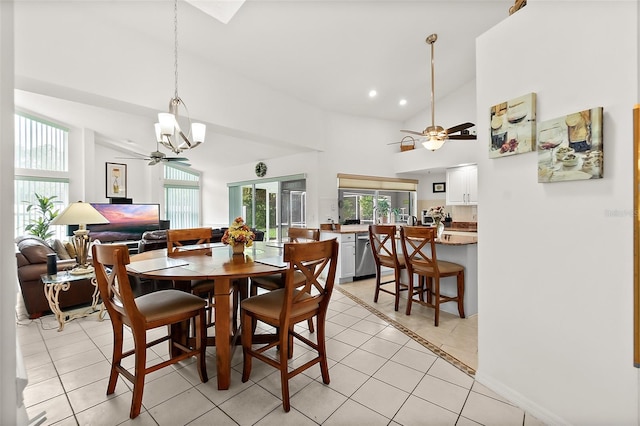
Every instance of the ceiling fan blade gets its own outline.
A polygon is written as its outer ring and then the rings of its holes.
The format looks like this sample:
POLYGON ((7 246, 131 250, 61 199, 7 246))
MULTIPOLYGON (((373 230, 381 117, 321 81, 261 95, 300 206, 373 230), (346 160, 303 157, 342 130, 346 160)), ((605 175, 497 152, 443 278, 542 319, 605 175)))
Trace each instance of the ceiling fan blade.
POLYGON ((476 140, 477 138, 477 136, 472 134, 461 134, 457 135, 448 135, 448 139, 457 140, 476 140))
POLYGON ((475 126, 475 124, 470 122, 466 122, 452 127, 448 129, 447 130, 448 135, 449 134, 458 132, 469 128, 475 126))
POLYGON ((408 130, 400 130, 401 132, 413 134, 420 136, 424 136, 425 135, 421 132, 419 132, 408 130))
POLYGON ((184 161, 188 161, 189 159, 185 157, 165 157, 164 159, 167 161, 178 161, 182 162, 184 161))

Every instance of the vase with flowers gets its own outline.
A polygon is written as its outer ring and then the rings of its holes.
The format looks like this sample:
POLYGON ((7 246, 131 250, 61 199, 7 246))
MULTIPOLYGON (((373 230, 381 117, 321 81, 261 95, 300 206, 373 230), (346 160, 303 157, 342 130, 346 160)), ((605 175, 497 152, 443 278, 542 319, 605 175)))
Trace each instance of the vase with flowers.
POLYGON ((243 217, 237 217, 225 232, 221 240, 222 244, 231 245, 233 250, 233 254, 243 254, 245 247, 251 247, 255 238, 255 234, 251 230, 244 222, 243 217))
POLYGON ((444 224, 442 223, 445 216, 445 206, 434 206, 428 209, 428 213, 433 219, 435 223, 436 233, 437 238, 440 238, 444 230, 444 224))

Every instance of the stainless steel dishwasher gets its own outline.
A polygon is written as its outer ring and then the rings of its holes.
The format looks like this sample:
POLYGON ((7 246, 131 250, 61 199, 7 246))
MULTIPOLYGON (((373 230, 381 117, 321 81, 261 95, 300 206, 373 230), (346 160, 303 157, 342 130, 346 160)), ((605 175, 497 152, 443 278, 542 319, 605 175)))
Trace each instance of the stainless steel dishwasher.
POLYGON ((376 271, 374 259, 370 244, 368 233, 357 233, 355 245, 356 251, 356 256, 355 260, 356 264, 355 277, 356 279, 375 275, 376 271))

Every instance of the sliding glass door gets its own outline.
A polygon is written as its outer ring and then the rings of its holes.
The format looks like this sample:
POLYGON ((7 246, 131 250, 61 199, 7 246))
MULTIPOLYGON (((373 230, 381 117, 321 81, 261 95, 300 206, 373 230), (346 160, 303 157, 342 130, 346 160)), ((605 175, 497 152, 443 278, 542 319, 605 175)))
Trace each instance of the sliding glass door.
POLYGON ((304 175, 297 175, 272 179, 268 179, 228 184, 229 190, 230 221, 237 216, 242 216, 250 227, 265 231, 265 240, 280 240, 288 235, 289 226, 298 227, 306 227, 306 180, 304 175))

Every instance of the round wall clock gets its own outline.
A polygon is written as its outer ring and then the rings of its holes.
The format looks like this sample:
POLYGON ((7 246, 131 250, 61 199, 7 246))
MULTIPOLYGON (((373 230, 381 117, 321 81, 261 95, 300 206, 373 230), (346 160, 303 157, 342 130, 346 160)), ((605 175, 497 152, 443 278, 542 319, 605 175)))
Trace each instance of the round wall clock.
POLYGON ((266 175, 267 171, 267 165, 263 162, 258 162, 255 167, 255 172, 258 177, 263 177, 266 175))

